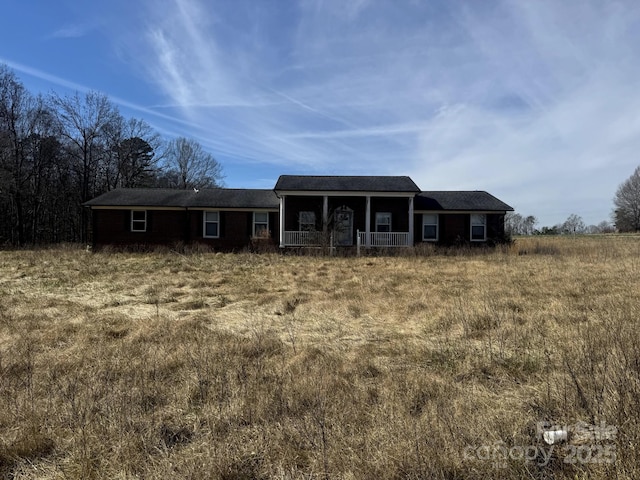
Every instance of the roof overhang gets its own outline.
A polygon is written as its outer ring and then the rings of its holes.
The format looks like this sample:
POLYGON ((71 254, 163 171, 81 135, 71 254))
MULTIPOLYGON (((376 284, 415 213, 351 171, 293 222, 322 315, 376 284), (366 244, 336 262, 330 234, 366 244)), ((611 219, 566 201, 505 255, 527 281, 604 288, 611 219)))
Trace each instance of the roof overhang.
POLYGON ((432 214, 436 213, 457 214, 506 214, 506 210, 455 210, 435 209, 429 210, 421 209, 419 210, 417 209, 413 212, 417 214, 426 213, 432 214))
POLYGON ((150 206, 139 205, 121 206, 85 206, 94 210, 137 210, 160 211, 226 211, 249 212, 257 211, 278 212, 279 208, 269 207, 235 207, 213 206, 207 207, 203 206, 195 207, 172 207, 150 206))
POLYGON ((248 212, 260 211, 263 212, 273 212, 277 213, 279 210, 279 208, 267 207, 221 207, 213 206, 209 207, 200 206, 196 207, 189 207, 185 210, 194 211, 215 211, 248 212))
POLYGON ((416 192, 394 192, 372 191, 333 191, 311 190, 307 191, 303 190, 273 190, 279 198, 286 196, 316 196, 321 197, 325 196, 340 197, 397 197, 412 198, 416 196, 416 192))
POLYGON ((110 206, 100 205, 96 206, 88 205, 84 206, 93 210, 150 210, 179 211, 183 211, 187 209, 185 207, 167 206, 168 207, 160 206, 131 205, 125 206, 120 205, 118 206, 110 206))

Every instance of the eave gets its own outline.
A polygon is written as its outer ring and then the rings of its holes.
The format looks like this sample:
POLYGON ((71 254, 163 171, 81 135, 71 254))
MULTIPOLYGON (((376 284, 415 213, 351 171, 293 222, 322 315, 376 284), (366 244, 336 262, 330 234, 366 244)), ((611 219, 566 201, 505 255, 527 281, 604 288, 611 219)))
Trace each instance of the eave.
POLYGON ((307 191, 303 190, 274 190, 275 194, 280 198, 283 196, 316 196, 321 197, 325 196, 336 197, 364 197, 368 196, 373 197, 387 197, 391 198, 394 197, 413 198, 417 194, 414 192, 395 192, 373 191, 333 191, 311 190, 307 191))
POLYGON ((506 214, 505 210, 453 210, 439 209, 435 210, 435 209, 430 210, 420 209, 421 210, 416 209, 413 213, 420 214, 427 213, 431 214, 436 213, 459 214, 506 214))

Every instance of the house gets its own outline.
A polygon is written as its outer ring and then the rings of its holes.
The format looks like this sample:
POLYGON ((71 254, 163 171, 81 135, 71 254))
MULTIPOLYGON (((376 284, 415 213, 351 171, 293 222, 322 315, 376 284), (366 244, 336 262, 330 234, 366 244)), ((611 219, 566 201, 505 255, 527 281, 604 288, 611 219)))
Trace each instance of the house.
POLYGON ((92 212, 92 243, 95 248, 106 246, 204 244, 216 250, 240 250, 261 243, 271 244, 280 248, 326 246, 339 248, 408 247, 425 242, 438 244, 493 243, 504 241, 504 214, 514 209, 485 191, 422 191, 408 176, 313 176, 281 175, 273 190, 253 189, 170 190, 166 189, 115 189, 84 203, 92 212))
POLYGON ((217 250, 229 250, 240 249, 250 245, 253 239, 267 236, 269 231, 277 227, 279 202, 273 190, 243 189, 178 190, 164 189, 115 189, 84 203, 92 212, 92 229, 90 237, 95 248, 111 245, 115 246, 146 245, 205 244, 217 250))

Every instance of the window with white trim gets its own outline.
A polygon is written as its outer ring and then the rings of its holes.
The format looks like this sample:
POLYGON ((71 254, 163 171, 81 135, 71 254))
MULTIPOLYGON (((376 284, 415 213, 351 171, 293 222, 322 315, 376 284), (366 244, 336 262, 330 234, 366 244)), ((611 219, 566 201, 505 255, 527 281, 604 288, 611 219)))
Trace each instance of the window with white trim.
POLYGON ((147 214, 146 210, 131 210, 131 232, 146 232, 147 224, 147 214))
POLYGON ((376 232, 391 232, 391 224, 392 226, 391 217, 391 212, 376 212, 375 229, 376 232))
POLYGON ((315 212, 311 211, 301 211, 299 214, 299 231, 316 231, 316 217, 315 212))
POLYGON ((253 237, 259 237, 264 238, 268 236, 269 230, 269 216, 268 212, 253 212, 253 227, 252 231, 253 233, 253 237))
POLYGON ((220 234, 220 215, 218 211, 203 211, 203 238, 219 238, 220 234))
POLYGON ((486 214, 471 214, 471 241, 486 241, 486 214))
POLYGON ((422 219, 423 219, 422 224, 422 241, 437 241, 439 234, 439 214, 423 214, 422 219))

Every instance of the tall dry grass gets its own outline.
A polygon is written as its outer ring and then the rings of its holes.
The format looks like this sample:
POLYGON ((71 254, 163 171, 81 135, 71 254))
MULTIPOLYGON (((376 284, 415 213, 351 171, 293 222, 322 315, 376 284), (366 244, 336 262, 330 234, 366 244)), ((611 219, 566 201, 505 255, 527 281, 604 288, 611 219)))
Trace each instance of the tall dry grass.
POLYGON ((404 255, 343 258, 265 254, 90 253, 72 249, 0 252, 0 476, 7 478, 195 478, 640 478, 636 457, 640 434, 640 346, 637 321, 640 302, 640 238, 609 236, 605 237, 523 239, 505 248, 411 252, 404 255), (590 424, 615 426, 615 438, 580 447, 556 446, 552 449, 537 436, 536 426, 542 421, 560 425, 590 424))

